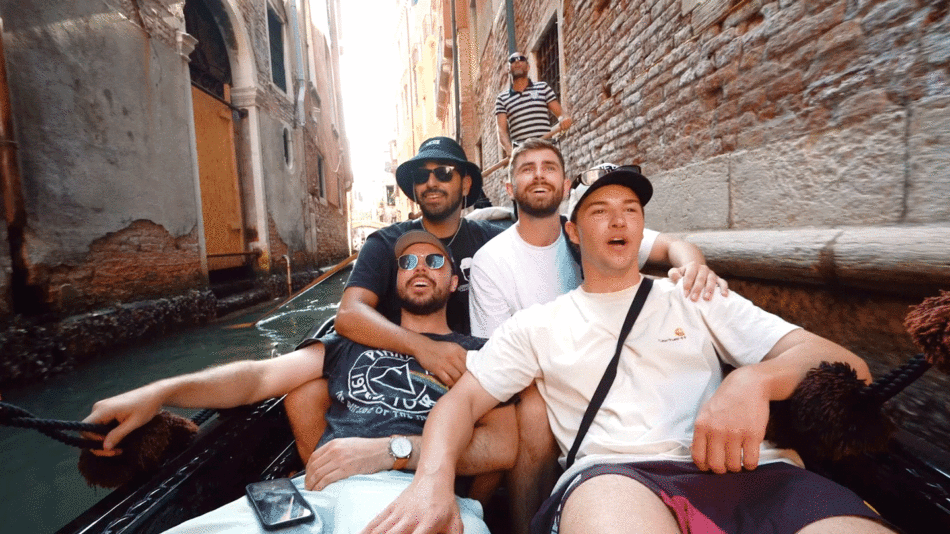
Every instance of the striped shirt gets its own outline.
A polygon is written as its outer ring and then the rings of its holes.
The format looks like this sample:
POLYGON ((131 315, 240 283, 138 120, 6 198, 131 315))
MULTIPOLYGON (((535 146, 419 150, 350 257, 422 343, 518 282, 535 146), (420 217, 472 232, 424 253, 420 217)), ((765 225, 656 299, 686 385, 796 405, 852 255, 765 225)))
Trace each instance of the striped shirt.
POLYGON ((547 107, 550 102, 556 100, 556 96, 552 88, 544 81, 533 82, 529 81, 528 85, 523 92, 518 92, 511 89, 501 92, 496 99, 495 108, 495 115, 506 113, 510 140, 514 143, 521 142, 527 139, 541 137, 549 132, 551 128, 551 115, 547 107))

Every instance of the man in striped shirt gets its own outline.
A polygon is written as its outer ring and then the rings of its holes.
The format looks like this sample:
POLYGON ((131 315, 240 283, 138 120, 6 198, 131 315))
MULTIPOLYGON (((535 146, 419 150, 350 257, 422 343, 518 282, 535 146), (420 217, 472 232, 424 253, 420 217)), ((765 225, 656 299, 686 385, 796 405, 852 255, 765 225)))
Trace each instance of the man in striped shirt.
POLYGON ((571 124, 570 118, 565 115, 552 88, 543 81, 532 82, 528 77, 528 58, 519 52, 513 52, 508 59, 508 68, 511 81, 511 85, 509 89, 500 93, 496 99, 495 110, 497 124, 498 138, 506 157, 512 153, 512 146, 530 138, 540 138, 551 131, 551 113, 559 119, 560 130, 566 130, 571 124))

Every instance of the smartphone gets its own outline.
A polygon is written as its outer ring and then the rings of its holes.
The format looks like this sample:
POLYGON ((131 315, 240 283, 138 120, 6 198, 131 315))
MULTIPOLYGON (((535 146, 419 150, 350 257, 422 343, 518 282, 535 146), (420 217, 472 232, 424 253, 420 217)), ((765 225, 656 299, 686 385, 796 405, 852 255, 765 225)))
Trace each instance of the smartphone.
POLYGON ((271 530, 306 522, 314 521, 317 517, 290 479, 283 478, 247 484, 246 493, 256 514, 264 529, 271 530))

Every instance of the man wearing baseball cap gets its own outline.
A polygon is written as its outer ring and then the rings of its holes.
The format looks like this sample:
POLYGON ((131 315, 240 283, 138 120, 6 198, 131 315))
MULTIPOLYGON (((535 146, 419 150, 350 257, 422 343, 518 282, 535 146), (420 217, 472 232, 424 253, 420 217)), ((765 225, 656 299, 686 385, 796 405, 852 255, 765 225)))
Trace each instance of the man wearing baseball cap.
MULTIPOLYGON (((326 406, 310 406, 308 411, 326 416, 326 429, 315 452, 306 458, 306 472, 292 481, 320 518, 314 531, 352 532, 362 528, 408 484, 420 453, 422 424, 436 401, 448 388, 430 376, 412 356, 358 343, 334 332, 319 338, 309 336, 292 352, 275 358, 234 362, 195 373, 165 379, 96 403, 86 421, 106 423, 116 419, 120 424, 107 435, 103 448, 120 455, 123 437, 152 418, 162 405, 196 408, 207 407, 232 407, 281 396, 311 380, 326 379, 332 392, 326 406)), ((446 304, 459 279, 452 273, 450 253, 439 239, 425 231, 408 231, 395 241, 393 254, 386 260, 398 270, 394 284, 401 303, 401 324, 420 335, 475 351, 485 340, 452 332, 446 321, 446 304)), ((460 467, 470 476, 509 468, 514 461, 516 442, 513 406, 494 409, 473 436, 471 448, 460 467)), ((167 532, 263 532, 247 499, 242 498, 214 511, 192 519, 167 532)), ((457 497, 468 532, 488 533, 479 504, 474 499, 457 497)))
POLYGON ((580 249, 585 279, 580 287, 548 303, 520 311, 499 328, 468 366, 468 371, 433 410, 423 432, 423 453, 412 485, 363 532, 457 532, 460 525, 451 492, 452 468, 478 417, 535 381, 548 407, 548 417, 567 469, 532 525, 534 532, 721 532, 751 534, 761 532, 892 532, 880 523, 880 517, 852 492, 803 468, 796 451, 776 448, 764 438, 770 402, 788 398, 806 373, 824 361, 847 363, 865 382, 871 379, 866 363, 851 352, 760 309, 737 294, 694 302, 668 279, 650 280, 638 272, 637 251, 643 232, 643 209, 653 195, 652 184, 633 167, 620 167, 576 186, 569 205, 568 236, 580 249), (598 388, 604 391, 599 409, 592 410, 586 433, 576 440, 598 388), (722 362, 736 369, 723 377, 722 362), (621 336, 624 322, 633 326, 621 336), (615 377, 604 371, 614 364, 615 377))
MULTIPOLYGON (((409 231, 424 230, 437 237, 452 260, 450 264, 459 284, 446 304, 448 325, 453 331, 467 335, 471 333, 468 308, 469 289, 468 270, 472 257, 479 248, 505 228, 491 221, 462 218, 462 211, 482 196, 482 177, 479 167, 468 160, 461 146, 449 137, 433 137, 422 142, 415 156, 399 165, 396 172, 397 184, 406 196, 419 204, 422 214, 421 218, 392 224, 369 235, 361 249, 342 296, 334 325, 337 332, 355 342, 414 356, 428 372, 450 387, 465 371, 466 350, 457 344, 427 337, 400 325, 401 304, 395 286, 398 269, 391 260, 398 239, 409 231)), ((299 451, 304 459, 312 451, 322 431, 322 420, 311 416, 310 407, 328 403, 325 381, 317 380, 303 385, 288 395, 284 403, 294 427, 299 451)))

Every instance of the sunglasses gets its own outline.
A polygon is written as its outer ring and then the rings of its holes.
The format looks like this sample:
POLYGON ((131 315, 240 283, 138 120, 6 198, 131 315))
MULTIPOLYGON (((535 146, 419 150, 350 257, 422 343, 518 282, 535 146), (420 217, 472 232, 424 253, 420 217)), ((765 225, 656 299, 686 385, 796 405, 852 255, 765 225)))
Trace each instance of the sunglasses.
POLYGON ((508 61, 511 64, 516 63, 514 62, 522 61, 526 62, 528 58, 524 56, 515 56, 509 58, 508 61))
POLYGON ((415 169, 412 174, 414 184, 419 185, 424 184, 428 181, 430 174, 434 174, 438 181, 446 183, 451 181, 456 168, 454 166, 444 165, 429 169, 422 167, 415 169))
MULTIPOLYGON (((405 254, 398 258, 397 263, 400 268, 406 270, 411 270, 416 268, 419 263, 420 256, 413 254, 405 254)), ((424 261, 429 268, 435 269, 439 269, 445 265, 446 257, 442 254, 436 253, 432 253, 424 256, 424 261)))
POLYGON ((603 164, 578 174, 574 181, 573 187, 580 185, 590 186, 600 178, 606 174, 621 169, 627 170, 642 174, 640 166, 638 165, 619 166, 611 164, 603 164))

